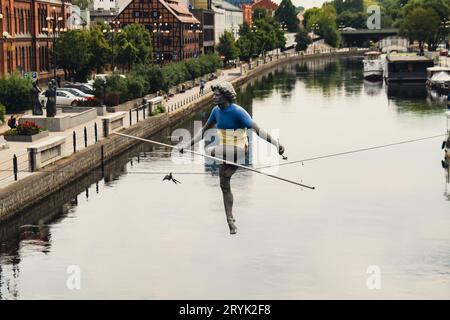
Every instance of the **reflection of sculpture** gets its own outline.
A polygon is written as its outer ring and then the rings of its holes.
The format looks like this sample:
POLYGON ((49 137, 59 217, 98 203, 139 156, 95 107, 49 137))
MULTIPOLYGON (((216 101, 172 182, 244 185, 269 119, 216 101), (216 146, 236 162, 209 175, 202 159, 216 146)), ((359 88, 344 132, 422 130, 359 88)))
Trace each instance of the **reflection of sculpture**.
POLYGON ((55 117, 56 113, 56 83, 54 79, 53 79, 49 82, 48 87, 47 91, 46 89, 45 96, 47 97, 47 101, 46 108, 47 117, 55 117))
POLYGON ((43 115, 42 105, 41 104, 39 100, 39 95, 41 91, 36 82, 34 82, 33 85, 31 92, 32 113, 34 115, 43 115))

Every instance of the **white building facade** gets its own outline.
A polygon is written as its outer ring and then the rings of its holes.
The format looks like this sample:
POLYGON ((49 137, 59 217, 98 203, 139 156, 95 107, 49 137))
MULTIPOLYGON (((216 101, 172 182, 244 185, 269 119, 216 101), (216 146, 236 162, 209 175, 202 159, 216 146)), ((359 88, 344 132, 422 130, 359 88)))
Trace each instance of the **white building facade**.
POLYGON ((214 27, 215 31, 215 41, 217 45, 220 37, 224 32, 225 30, 229 31, 233 34, 236 39, 238 38, 239 27, 243 24, 243 13, 241 9, 225 1, 221 0, 212 0, 212 8, 215 14, 215 23, 214 27))
POLYGON ((94 11, 95 10, 114 11, 119 12, 131 2, 131 0, 93 0, 92 6, 94 11))

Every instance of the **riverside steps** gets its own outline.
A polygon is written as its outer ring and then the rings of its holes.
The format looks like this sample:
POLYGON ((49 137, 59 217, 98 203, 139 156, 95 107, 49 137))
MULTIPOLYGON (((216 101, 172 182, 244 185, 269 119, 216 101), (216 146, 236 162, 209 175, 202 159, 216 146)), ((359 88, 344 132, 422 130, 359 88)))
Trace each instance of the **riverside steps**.
MULTIPOLYGON (((103 127, 108 120, 117 121, 111 113, 97 117, 90 121, 61 132, 49 132, 49 137, 33 143, 17 142, 8 142, 8 148, 0 149, 0 222, 29 207, 70 183, 80 178, 92 170, 102 167, 105 162, 115 157, 139 142, 109 133, 116 131, 139 137, 147 137, 180 121, 194 112, 211 104, 212 93, 211 86, 223 81, 229 81, 236 87, 242 86, 248 81, 266 71, 279 65, 293 63, 308 59, 314 59, 325 57, 358 55, 366 50, 361 49, 355 50, 341 49, 312 54, 304 54, 296 52, 286 53, 258 59, 250 64, 244 64, 231 69, 222 70, 222 74, 216 79, 207 82, 203 95, 199 95, 199 87, 195 86, 171 97, 165 103, 166 112, 153 116, 149 114, 150 104, 147 99, 140 99, 146 102, 130 108, 118 109, 122 112, 119 118, 120 125, 110 123, 109 128, 103 127), (57 155, 60 160, 53 159, 39 168, 35 168, 34 173, 30 168, 28 148, 39 143, 44 145, 56 136, 59 144, 57 155), (107 130, 107 137, 103 134, 107 130)), ((4 137, 0 135, 0 144, 4 143, 4 137)))

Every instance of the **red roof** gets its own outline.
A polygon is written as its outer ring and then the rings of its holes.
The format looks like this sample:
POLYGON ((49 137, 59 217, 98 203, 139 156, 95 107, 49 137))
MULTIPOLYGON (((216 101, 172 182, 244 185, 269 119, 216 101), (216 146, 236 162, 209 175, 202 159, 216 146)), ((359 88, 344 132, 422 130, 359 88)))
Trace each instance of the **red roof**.
POLYGON ((275 3, 270 0, 256 0, 251 4, 252 8, 253 9, 259 7, 274 11, 278 9, 279 6, 275 3))

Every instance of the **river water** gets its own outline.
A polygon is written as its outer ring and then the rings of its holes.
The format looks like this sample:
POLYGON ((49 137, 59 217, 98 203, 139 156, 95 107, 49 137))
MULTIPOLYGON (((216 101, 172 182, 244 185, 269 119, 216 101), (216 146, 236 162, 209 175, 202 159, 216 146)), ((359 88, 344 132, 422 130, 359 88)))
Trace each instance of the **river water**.
MULTIPOLYGON (((276 173, 280 176, 316 186, 314 191, 244 171, 238 171, 232 179, 238 234, 230 237, 226 223, 217 172, 199 163, 174 164, 167 149, 141 144, 106 165, 103 172, 97 170, 57 193, 15 219, 0 226, 0 299, 308 299, 313 298, 336 299, 450 298, 450 197, 447 190, 447 174, 441 167, 443 137, 417 142, 283 166, 276 173), (167 172, 173 172, 181 184, 161 181, 167 172)), ((398 88, 363 82, 361 58, 319 60, 276 69, 242 88, 237 102, 248 110, 259 125, 267 130, 277 130, 290 160, 305 159, 445 133, 445 102, 428 94, 423 87, 405 86, 398 88)), ((192 133, 194 120, 206 120, 210 110, 204 110, 184 122, 157 135, 154 139, 168 142, 175 128, 188 128, 192 133)))

